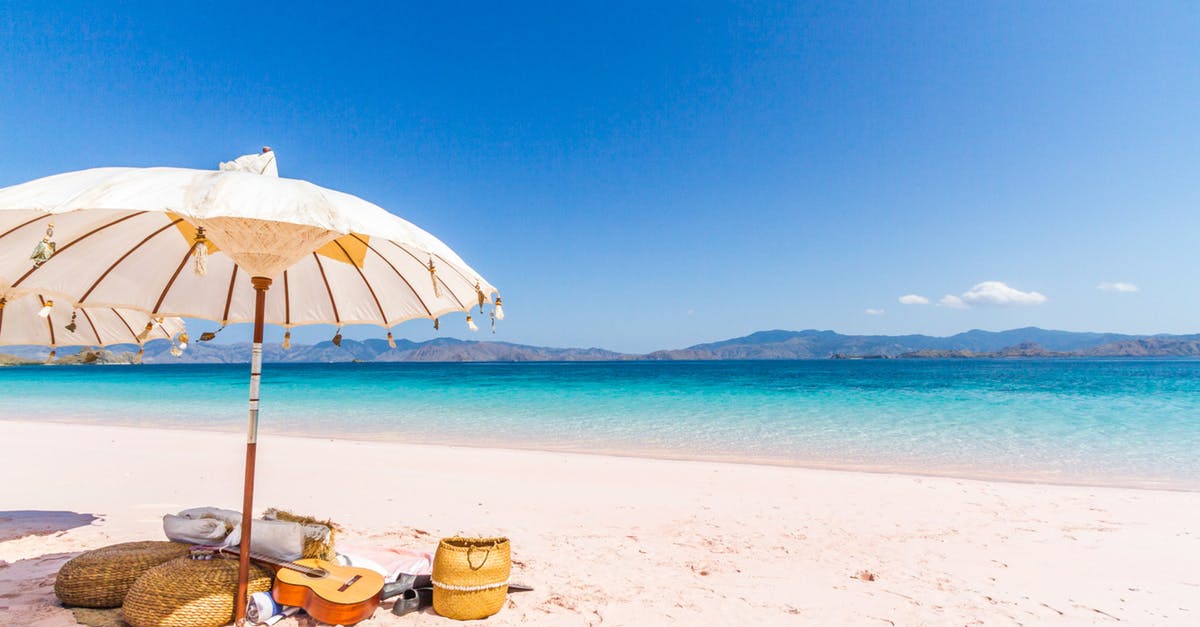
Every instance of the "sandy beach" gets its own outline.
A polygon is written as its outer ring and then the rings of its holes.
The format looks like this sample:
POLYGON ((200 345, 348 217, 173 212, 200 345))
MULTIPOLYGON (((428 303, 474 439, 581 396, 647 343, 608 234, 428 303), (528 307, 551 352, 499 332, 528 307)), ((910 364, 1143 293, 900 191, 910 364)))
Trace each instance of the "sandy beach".
MULTIPOLYGON (((488 625, 1059 624, 1194 624, 1200 617, 1200 532, 1200 493, 1014 483, 719 463, 491 449, 347 441, 267 435, 260 441, 255 510, 276 507, 332 519, 343 526, 342 541, 434 551, 438 538, 450 535, 507 535, 513 543, 514 578, 536 589, 510 595, 508 605, 488 625)), ((0 495, 0 623, 16 625, 74 625, 77 617, 59 605, 52 591, 56 571, 65 561, 83 551, 119 542, 162 538, 161 515, 206 504, 237 509, 241 499, 242 434, 83 425, 0 422, 5 486, 0 495)), ((450 624, 430 610, 397 618, 386 603, 368 624, 450 624)), ((281 625, 312 624, 305 617, 281 625)))

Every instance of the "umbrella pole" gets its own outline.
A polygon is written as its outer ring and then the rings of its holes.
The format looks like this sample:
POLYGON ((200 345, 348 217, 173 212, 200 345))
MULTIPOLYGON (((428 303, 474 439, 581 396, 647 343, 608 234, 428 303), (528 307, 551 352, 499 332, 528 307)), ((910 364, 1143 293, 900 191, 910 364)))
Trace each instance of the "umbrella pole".
POLYGON ((252 511, 258 419, 259 393, 262 359, 262 347, 264 328, 266 292, 273 280, 262 277, 253 277, 251 281, 255 290, 255 315, 252 350, 249 401, 249 422, 247 438, 241 533, 239 555, 239 572, 237 590, 235 600, 235 624, 239 627, 244 625, 247 606, 247 592, 249 569, 252 511))

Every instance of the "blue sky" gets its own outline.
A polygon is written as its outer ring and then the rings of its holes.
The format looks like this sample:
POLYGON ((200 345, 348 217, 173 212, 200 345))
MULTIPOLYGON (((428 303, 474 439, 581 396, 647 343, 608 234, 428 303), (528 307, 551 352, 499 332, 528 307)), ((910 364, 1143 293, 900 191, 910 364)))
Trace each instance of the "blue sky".
MULTIPOLYGON (((627 352, 680 347, 773 328, 946 335, 973 328, 996 330, 1031 325, 1076 331, 1200 332, 1200 36, 1200 5, 1180 3, 671 3, 385 5, 380 3, 311 4, 136 3, 131 6, 36 2, 0 4, 0 187, 63 171, 110 165, 210 166, 268 144, 277 150, 281 173, 364 196, 438 235, 502 290, 508 315, 497 335, 471 334, 445 319, 441 335, 559 346, 598 346, 627 352), (901 304, 904 295, 923 296, 930 304, 901 304), (1097 287, 1121 282, 1135 291, 1097 287)), ((434 336, 428 321, 413 321, 395 330, 418 341, 434 336)), ((331 329, 298 332, 299 341, 325 340, 331 329)), ((381 337, 375 329, 354 329, 348 337, 381 337)))

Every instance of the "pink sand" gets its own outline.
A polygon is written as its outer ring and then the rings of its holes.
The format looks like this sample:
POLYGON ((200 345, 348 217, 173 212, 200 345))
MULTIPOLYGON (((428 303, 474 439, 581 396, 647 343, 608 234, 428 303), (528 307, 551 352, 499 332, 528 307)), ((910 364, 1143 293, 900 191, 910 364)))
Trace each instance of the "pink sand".
MULTIPOLYGON (((511 595, 506 608, 486 625, 1040 624, 1200 624, 1200 493, 1012 483, 719 463, 265 436, 260 443, 255 510, 272 506, 334 519, 355 542, 433 550, 439 537, 457 534, 510 536, 517 579, 537 590, 511 595), (874 582, 855 578, 862 570, 875 574, 874 582)), ((239 434, 71 425, 0 422, 2 489, 0 496, 0 623, 43 626, 76 624, 72 613, 57 604, 52 588, 57 567, 80 552, 118 542, 162 538, 161 515, 202 505, 240 509, 243 444, 239 434)), ((395 618, 383 605, 369 625, 453 624, 431 612, 395 618)), ((308 625, 291 618, 280 625, 308 625)))

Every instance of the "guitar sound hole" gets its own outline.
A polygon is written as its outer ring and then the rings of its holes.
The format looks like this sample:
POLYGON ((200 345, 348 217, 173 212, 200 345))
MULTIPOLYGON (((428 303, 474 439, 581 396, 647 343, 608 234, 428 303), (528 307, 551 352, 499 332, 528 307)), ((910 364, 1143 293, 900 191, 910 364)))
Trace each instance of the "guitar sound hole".
POLYGON ((314 579, 325 578, 329 573, 323 569, 319 569, 313 571, 303 573, 308 577, 314 579))

